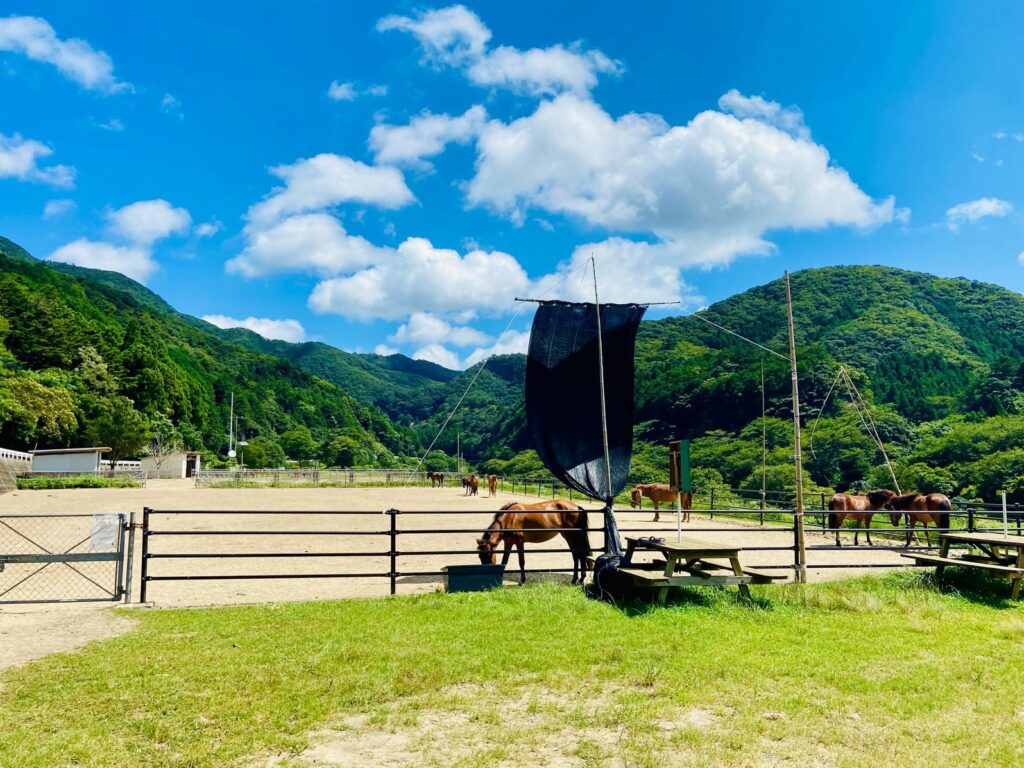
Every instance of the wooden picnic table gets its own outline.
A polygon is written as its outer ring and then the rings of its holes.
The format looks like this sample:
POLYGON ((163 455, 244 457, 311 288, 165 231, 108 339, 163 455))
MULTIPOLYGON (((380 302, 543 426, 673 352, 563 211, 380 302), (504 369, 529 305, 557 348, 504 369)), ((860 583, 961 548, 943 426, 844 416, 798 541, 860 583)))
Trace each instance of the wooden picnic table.
POLYGON ((985 570, 1009 577, 1012 582, 1011 599, 1020 600, 1022 575, 1024 577, 1024 536, 1005 535, 994 532, 983 532, 963 533, 952 532, 940 534, 940 551, 938 556, 918 553, 905 553, 901 556, 915 560, 918 565, 936 565, 936 581, 941 580, 944 568, 951 565, 985 570), (964 544, 981 551, 980 555, 968 553, 955 557, 950 556, 951 545, 955 543, 964 544))
POLYGON ((665 604, 669 587, 676 586, 711 585, 736 585, 743 596, 750 598, 749 583, 768 583, 786 577, 743 568, 740 563, 741 548, 735 546, 715 543, 689 537, 685 537, 676 542, 654 541, 648 538, 626 538, 627 546, 623 567, 619 571, 633 580, 634 585, 656 589, 657 602, 665 604), (634 563, 633 558, 638 550, 658 552, 666 558, 663 563, 634 563), (727 560, 729 566, 713 563, 708 560, 727 560))

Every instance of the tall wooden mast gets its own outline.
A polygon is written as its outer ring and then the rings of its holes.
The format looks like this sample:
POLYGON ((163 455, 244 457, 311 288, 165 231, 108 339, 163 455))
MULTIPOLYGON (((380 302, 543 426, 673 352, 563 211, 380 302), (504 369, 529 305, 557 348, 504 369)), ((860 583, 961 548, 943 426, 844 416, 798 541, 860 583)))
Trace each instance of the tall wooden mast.
POLYGON ((797 549, 796 556, 797 579, 799 583, 806 583, 806 553, 804 533, 804 510, 803 499, 800 412, 797 365, 790 280, 787 270, 784 275, 786 293, 787 317, 792 388, 792 409, 793 413, 796 504, 794 523, 797 549))

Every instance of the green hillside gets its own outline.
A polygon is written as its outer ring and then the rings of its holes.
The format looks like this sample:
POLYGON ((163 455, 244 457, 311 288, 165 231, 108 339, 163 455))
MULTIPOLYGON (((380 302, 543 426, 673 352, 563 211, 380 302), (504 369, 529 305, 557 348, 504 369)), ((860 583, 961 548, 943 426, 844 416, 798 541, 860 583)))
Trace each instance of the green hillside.
MULTIPOLYGON (((242 417, 241 428, 250 440, 250 463, 283 461, 281 444, 301 453, 365 463, 389 462, 419 449, 414 433, 395 426, 383 412, 354 398, 340 388, 279 357, 255 351, 205 330, 201 322, 179 314, 145 288, 119 274, 38 262, 8 240, 0 242, 0 446, 24 448, 115 442, 119 434, 173 429, 186 447, 221 452, 225 449, 230 393, 235 393, 235 412, 242 417)), ((141 446, 126 445, 119 451, 122 455, 135 454, 141 446)))

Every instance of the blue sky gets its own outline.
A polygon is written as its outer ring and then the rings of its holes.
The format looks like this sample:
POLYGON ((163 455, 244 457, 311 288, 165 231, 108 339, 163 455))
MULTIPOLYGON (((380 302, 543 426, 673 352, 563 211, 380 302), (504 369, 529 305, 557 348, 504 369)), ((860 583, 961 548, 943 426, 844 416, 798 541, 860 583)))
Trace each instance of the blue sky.
POLYGON ((476 3, 468 5, 290 3, 172 4, 58 2, 0 3, 0 231, 38 256, 114 269, 139 278, 181 311, 291 340, 318 339, 353 351, 399 351, 454 366, 525 346, 528 317, 514 315, 516 294, 584 298, 583 262, 594 253, 607 299, 680 301, 684 312, 799 268, 831 264, 874 263, 994 282, 1024 290, 1024 107, 1023 5, 1008 3, 787 3, 476 3))

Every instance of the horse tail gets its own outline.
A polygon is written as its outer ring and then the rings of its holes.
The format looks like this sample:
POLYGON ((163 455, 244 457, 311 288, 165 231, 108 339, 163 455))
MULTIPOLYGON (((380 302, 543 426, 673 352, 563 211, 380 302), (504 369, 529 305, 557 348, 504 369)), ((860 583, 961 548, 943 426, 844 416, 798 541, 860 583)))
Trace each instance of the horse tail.
POLYGON ((939 528, 949 530, 951 521, 951 504, 948 498, 943 496, 938 505, 940 512, 938 517, 939 523, 939 528))
POLYGON ((829 500, 827 505, 829 510, 828 519, 828 529, 834 529, 839 527, 839 517, 835 510, 837 503, 834 497, 829 500))
POLYGON ((581 507, 576 522, 576 527, 580 530, 585 550, 584 554, 589 557, 593 552, 589 539, 589 529, 588 514, 586 510, 581 507))

